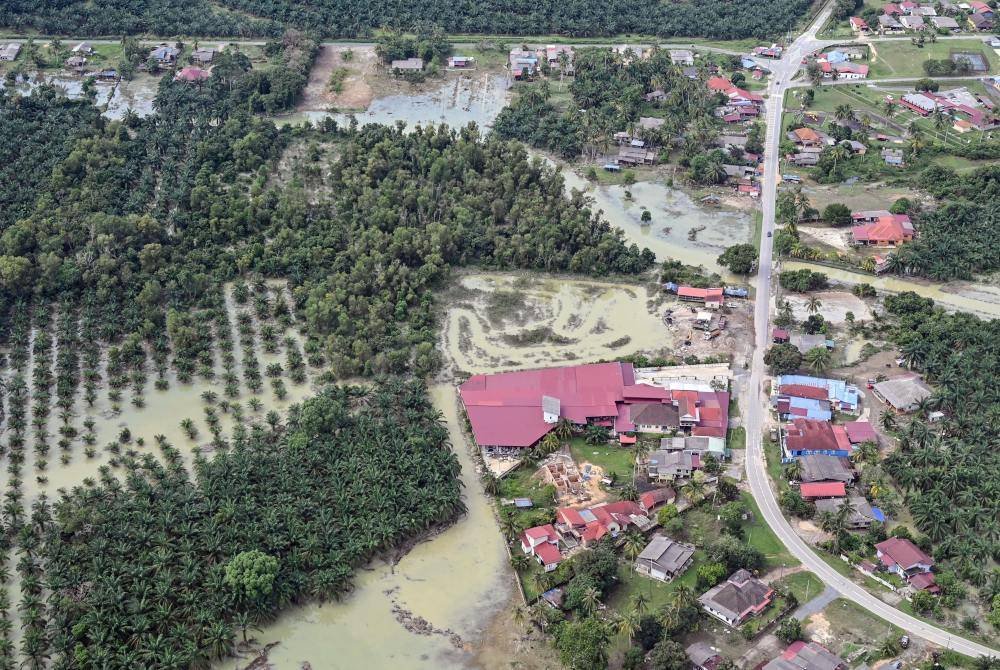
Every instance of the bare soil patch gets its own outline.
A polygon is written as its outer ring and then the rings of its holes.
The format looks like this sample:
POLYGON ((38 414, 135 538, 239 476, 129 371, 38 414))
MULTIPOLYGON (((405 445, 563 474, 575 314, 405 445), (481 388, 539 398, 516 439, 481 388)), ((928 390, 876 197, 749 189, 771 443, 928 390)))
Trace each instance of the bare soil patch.
POLYGON ((376 73, 377 58, 373 47, 325 45, 321 46, 297 111, 327 111, 331 108, 347 110, 362 110, 367 108, 375 95, 368 79, 376 73), (340 92, 333 91, 330 85, 331 77, 339 68, 346 71, 340 86, 340 92), (351 55, 345 61, 345 56, 349 51, 351 55))
POLYGON ((811 296, 819 299, 821 304, 818 313, 823 316, 825 320, 835 325, 840 325, 846 322, 846 312, 852 312, 858 321, 871 319, 871 311, 865 302, 851 293, 843 291, 825 291, 823 292, 815 292, 808 295, 787 294, 785 297, 791 305, 796 319, 803 320, 807 319, 810 314, 807 308, 807 302, 811 296))

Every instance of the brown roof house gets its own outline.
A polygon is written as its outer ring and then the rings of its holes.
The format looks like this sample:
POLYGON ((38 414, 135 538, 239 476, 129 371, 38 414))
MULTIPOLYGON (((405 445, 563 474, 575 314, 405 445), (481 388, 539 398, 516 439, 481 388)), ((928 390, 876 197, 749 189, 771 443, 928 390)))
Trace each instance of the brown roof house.
POLYGON ((666 403, 638 403, 629 407, 629 417, 638 432, 661 433, 672 431, 680 426, 680 420, 678 408, 666 403))
POLYGON ((754 577, 747 570, 741 569, 730 576, 728 580, 714 587, 700 597, 699 601, 706 612, 732 627, 739 627, 750 618, 765 610, 772 602, 775 592, 769 585, 754 577))
POLYGON ((677 542, 661 534, 656 534, 637 558, 635 566, 637 572, 661 581, 668 582, 684 573, 690 566, 693 560, 694 548, 689 545, 677 542))

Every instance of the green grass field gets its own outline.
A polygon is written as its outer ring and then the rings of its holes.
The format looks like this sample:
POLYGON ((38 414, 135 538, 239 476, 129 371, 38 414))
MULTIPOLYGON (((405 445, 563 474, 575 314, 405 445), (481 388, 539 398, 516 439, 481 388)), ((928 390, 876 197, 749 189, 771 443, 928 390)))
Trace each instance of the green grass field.
POLYGON ((706 561, 704 551, 696 550, 693 559, 693 563, 685 573, 673 581, 666 583, 637 574, 632 566, 624 561, 620 564, 618 573, 619 583, 610 594, 607 603, 609 608, 621 611, 629 609, 633 598, 636 593, 641 592, 645 594, 649 600, 647 607, 648 611, 655 611, 668 602, 672 592, 680 586, 685 586, 696 591, 697 573, 697 568, 706 561))
POLYGON ((746 430, 742 427, 735 427, 737 428, 730 429, 727 434, 727 445, 729 449, 733 450, 746 448, 746 430))
POLYGON ((824 588, 823 582, 811 572, 804 571, 791 574, 778 580, 777 584, 789 590, 796 598, 800 604, 804 604, 821 593, 824 588))
POLYGON ((601 467, 606 473, 613 472, 617 474, 620 480, 631 480, 634 471, 635 453, 633 449, 614 445, 589 445, 581 438, 574 438, 570 444, 571 453, 578 465, 588 462, 601 467))
POLYGON ((759 508, 750 493, 743 493, 741 498, 754 515, 753 521, 745 527, 748 543, 762 552, 765 557, 765 569, 769 570, 784 567, 791 567, 799 565, 799 561, 790 554, 779 539, 775 535, 763 518, 759 508))
POLYGON ((972 38, 966 40, 946 40, 933 43, 927 43, 921 48, 905 40, 881 41, 874 41, 870 43, 873 53, 870 63, 870 79, 889 78, 923 77, 925 73, 923 66, 924 61, 934 59, 949 59, 952 52, 966 51, 981 54, 986 58, 993 73, 1000 71, 1000 60, 992 49, 987 48, 980 39, 972 38))

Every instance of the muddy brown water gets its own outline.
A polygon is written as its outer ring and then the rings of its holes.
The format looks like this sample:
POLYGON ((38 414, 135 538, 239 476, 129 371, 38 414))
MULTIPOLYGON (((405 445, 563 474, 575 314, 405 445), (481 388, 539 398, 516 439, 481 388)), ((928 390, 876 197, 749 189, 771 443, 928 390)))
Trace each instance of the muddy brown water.
POLYGON ((322 111, 303 111, 277 116, 275 120, 278 124, 299 123, 306 121, 316 123, 326 118, 333 118, 343 124, 349 123, 351 117, 356 118, 360 125, 371 123, 391 125, 401 121, 411 130, 419 125, 423 126, 443 124, 458 128, 474 122, 482 129, 490 128, 497 116, 510 99, 509 85, 506 76, 486 73, 471 73, 460 75, 450 75, 437 87, 425 92, 392 95, 374 99, 365 111, 351 114, 322 111))
MULTIPOLYGON (((123 80, 117 83, 96 82, 96 93, 95 104, 102 108, 104 116, 117 120, 122 118, 129 109, 142 118, 154 113, 154 101, 158 90, 159 78, 148 74, 139 73, 130 81, 123 80)), ((56 74, 39 76, 33 73, 29 81, 19 80, 14 86, 14 90, 23 95, 29 95, 43 83, 51 84, 70 99, 83 99, 83 78, 70 75, 56 74)), ((0 82, 0 88, 7 88, 6 82, 0 82)))

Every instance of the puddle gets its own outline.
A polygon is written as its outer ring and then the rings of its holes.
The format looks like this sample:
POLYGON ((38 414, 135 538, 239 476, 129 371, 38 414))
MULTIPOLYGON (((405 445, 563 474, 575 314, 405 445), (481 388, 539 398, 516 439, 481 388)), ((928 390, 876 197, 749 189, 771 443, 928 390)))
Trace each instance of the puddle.
MULTIPOLYGON (((374 123, 392 125, 399 121, 405 122, 410 130, 418 125, 437 125, 442 123, 458 128, 474 122, 482 129, 490 128, 494 120, 509 100, 510 94, 507 79, 504 75, 482 74, 449 78, 437 88, 428 92, 393 95, 374 99, 366 111, 353 114, 360 125, 374 123)), ((314 123, 329 117, 346 124, 352 115, 319 111, 303 111, 290 114, 277 116, 275 120, 278 124, 299 123, 307 120, 314 123)))
MULTIPOLYGON (((501 537, 475 473, 475 467, 460 433, 455 388, 447 383, 430 387, 433 403, 441 412, 451 431, 451 439, 461 465, 467 514, 441 534, 415 547, 393 568, 380 563, 357 572, 354 591, 341 603, 311 604, 291 609, 255 636, 260 643, 280 642, 269 653, 269 661, 275 668, 301 668, 306 661, 314 668, 339 669, 451 668, 468 667, 473 656, 444 635, 417 635, 406 630, 393 613, 395 603, 428 621, 437 629, 450 629, 467 643, 479 639, 493 615, 505 604, 515 588, 501 537)), ((219 670, 235 667, 232 659, 216 665, 219 670)))

